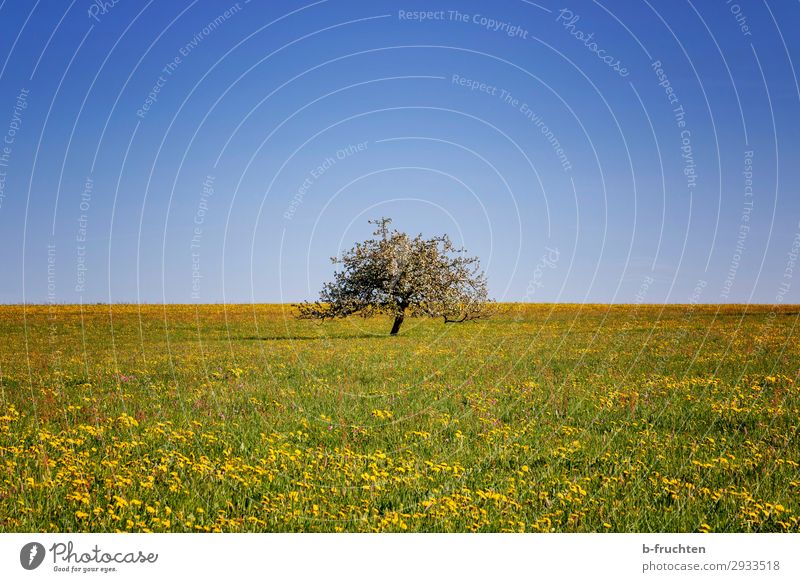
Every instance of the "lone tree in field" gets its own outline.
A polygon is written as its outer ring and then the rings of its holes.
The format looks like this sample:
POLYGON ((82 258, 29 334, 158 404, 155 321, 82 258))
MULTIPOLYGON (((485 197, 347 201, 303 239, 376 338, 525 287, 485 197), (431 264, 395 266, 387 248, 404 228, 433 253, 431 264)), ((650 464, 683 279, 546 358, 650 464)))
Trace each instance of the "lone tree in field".
POLYGON ((342 265, 342 269, 334 273, 334 280, 324 285, 318 302, 297 304, 300 318, 316 319, 341 318, 356 314, 368 317, 377 314, 387 314, 395 316, 390 335, 397 335, 406 315, 440 317, 447 323, 477 319, 487 314, 487 285, 477 257, 465 257, 463 249, 455 248, 447 235, 424 239, 421 234, 413 238, 404 233, 388 229, 392 219, 382 218, 368 222, 378 225, 374 237, 356 245, 339 259, 334 257, 332 262, 342 265))

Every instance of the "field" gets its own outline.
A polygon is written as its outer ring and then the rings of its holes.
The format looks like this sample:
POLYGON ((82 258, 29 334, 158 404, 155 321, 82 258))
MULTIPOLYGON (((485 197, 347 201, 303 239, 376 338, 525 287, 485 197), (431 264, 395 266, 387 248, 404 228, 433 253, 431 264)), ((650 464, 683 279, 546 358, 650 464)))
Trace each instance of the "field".
POLYGON ((389 319, 355 319, 322 323, 296 320, 288 306, 0 306, 0 531, 147 531, 160 532, 247 531, 604 532, 714 531, 727 532, 800 531, 800 409, 798 313, 797 307, 505 305, 490 320, 449 325, 430 320, 407 320, 398 337, 388 337, 389 319))

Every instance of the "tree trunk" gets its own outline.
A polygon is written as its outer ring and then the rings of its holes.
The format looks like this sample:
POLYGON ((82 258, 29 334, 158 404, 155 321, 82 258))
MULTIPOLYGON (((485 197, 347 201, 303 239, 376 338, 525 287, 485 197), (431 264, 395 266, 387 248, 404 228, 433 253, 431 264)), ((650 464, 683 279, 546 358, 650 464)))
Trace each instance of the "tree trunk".
POLYGON ((397 335, 402 324, 403 323, 405 310, 403 310, 396 316, 391 330, 390 335, 397 335))

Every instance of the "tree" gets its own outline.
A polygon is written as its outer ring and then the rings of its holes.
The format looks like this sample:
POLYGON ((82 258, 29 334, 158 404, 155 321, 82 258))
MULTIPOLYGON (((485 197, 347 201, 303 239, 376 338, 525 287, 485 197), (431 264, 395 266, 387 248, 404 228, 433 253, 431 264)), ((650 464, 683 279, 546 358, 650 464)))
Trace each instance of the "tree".
POLYGON ((421 234, 413 238, 394 229, 390 231, 391 218, 368 221, 378 226, 372 238, 357 244, 340 258, 333 257, 333 263, 342 265, 342 269, 334 273, 333 281, 324 284, 318 302, 297 304, 300 318, 317 319, 341 318, 356 314, 366 317, 378 314, 388 314, 395 317, 390 334, 397 335, 406 316, 442 317, 445 323, 461 322, 477 319, 487 314, 487 285, 477 257, 467 257, 462 249, 455 248, 447 235, 424 239, 421 234))

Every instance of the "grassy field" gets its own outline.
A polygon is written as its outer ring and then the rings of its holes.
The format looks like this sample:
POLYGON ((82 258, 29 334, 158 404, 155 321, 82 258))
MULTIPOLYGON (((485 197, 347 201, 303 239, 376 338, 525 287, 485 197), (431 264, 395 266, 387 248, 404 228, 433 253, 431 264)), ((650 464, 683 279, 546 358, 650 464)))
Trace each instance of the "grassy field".
POLYGON ((428 320, 407 320, 399 337, 388 338, 389 319, 354 319, 324 324, 293 319, 288 306, 0 306, 0 531, 569 531, 800 531, 800 401, 797 307, 503 305, 490 320, 454 325, 428 320))

